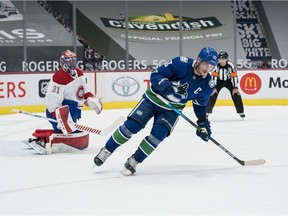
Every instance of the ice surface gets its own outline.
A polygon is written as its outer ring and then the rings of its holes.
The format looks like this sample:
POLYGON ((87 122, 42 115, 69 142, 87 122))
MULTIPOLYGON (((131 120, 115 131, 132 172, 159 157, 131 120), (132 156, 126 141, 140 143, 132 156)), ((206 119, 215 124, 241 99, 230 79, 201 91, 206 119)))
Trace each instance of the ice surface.
MULTIPOLYGON (((266 160, 266 165, 242 167, 220 148, 210 141, 206 143, 195 135, 195 129, 181 117, 172 135, 165 140, 143 163, 138 165, 136 175, 128 177, 122 176, 120 173, 126 160, 136 149, 143 138, 150 133, 151 123, 143 130, 131 138, 128 143, 118 149, 106 162, 102 167, 93 167, 93 159, 95 155, 104 145, 109 136, 90 135, 90 144, 87 150, 70 153, 61 153, 49 155, 39 155, 24 145, 21 141, 30 137, 32 132, 37 128, 50 128, 50 124, 45 120, 19 114, 0 116, 0 215, 107 215, 288 215, 288 113, 288 106, 264 106, 260 107, 250 106, 245 107, 246 118, 243 122, 236 113, 234 107, 220 107, 216 106, 210 118, 214 138, 241 160, 249 160, 262 158, 266 160)), ((79 123, 102 129, 106 127, 120 115, 127 115, 132 109, 105 110, 98 116, 92 111, 83 111, 83 117, 79 123)), ((183 113, 195 121, 195 117, 191 108, 186 108, 183 113)))

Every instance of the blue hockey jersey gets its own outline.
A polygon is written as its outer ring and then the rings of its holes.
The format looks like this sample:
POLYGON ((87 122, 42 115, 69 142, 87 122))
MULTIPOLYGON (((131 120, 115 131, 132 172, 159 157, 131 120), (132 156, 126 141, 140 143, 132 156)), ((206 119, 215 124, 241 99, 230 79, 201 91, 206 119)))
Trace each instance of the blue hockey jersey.
POLYGON ((169 61, 152 72, 150 79, 151 83, 151 87, 147 89, 143 97, 147 99, 154 104, 164 109, 170 110, 170 108, 157 98, 155 94, 160 94, 157 90, 157 85, 163 78, 167 78, 173 85, 174 93, 168 97, 163 96, 176 108, 180 110, 183 110, 187 102, 191 100, 192 101, 195 114, 198 118, 203 118, 206 114, 206 105, 213 90, 215 86, 213 79, 209 73, 207 75, 205 78, 201 76, 196 75, 194 71, 194 66, 196 61, 194 59, 182 56, 179 56, 169 61))

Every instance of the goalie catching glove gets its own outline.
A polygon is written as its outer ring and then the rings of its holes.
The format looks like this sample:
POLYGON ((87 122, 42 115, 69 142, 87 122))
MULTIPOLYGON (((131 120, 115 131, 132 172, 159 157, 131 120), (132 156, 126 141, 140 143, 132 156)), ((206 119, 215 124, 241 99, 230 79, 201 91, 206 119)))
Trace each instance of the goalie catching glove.
POLYGON ((102 101, 101 102, 101 97, 97 97, 98 96, 94 97, 88 97, 86 101, 85 100, 84 104, 92 109, 94 109, 97 114, 100 114, 103 108, 102 101))
POLYGON ((209 140, 212 133, 211 130, 210 123, 211 122, 207 119, 203 120, 198 120, 197 123, 199 129, 196 130, 196 135, 198 136, 203 140, 207 142, 209 140))

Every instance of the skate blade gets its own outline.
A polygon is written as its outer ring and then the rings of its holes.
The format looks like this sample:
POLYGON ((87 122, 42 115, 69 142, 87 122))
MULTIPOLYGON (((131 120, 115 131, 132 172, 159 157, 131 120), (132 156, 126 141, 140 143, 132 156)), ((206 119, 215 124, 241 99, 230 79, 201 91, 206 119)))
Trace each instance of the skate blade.
POLYGON ((21 142, 25 144, 25 145, 31 149, 33 149, 30 145, 28 140, 22 140, 21 142))
POLYGON ((131 171, 125 168, 121 171, 121 174, 125 176, 129 176, 133 175, 131 171))
POLYGON ((34 142, 30 142, 32 143, 27 144, 38 153, 42 155, 46 155, 47 153, 46 149, 42 147, 34 142))

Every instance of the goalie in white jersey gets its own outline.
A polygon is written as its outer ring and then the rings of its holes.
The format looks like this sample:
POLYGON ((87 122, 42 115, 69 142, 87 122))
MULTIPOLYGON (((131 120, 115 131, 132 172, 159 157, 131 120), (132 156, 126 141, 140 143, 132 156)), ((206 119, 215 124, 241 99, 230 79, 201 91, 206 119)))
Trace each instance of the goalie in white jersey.
POLYGON ((32 135, 37 139, 29 139, 29 145, 41 154, 49 154, 51 153, 60 149, 65 150, 70 149, 66 146, 79 149, 80 150, 87 148, 89 143, 89 134, 85 132, 77 131, 74 125, 81 117, 82 107, 85 105, 95 110, 99 115, 103 108, 102 106, 101 97, 94 96, 87 88, 87 84, 83 73, 80 69, 76 67, 77 63, 77 58, 75 54, 69 50, 65 50, 60 57, 60 64, 61 68, 55 72, 49 83, 45 99, 46 111, 46 116, 49 118, 57 119, 58 122, 49 122, 53 125, 53 130, 41 129, 37 129, 32 135))

